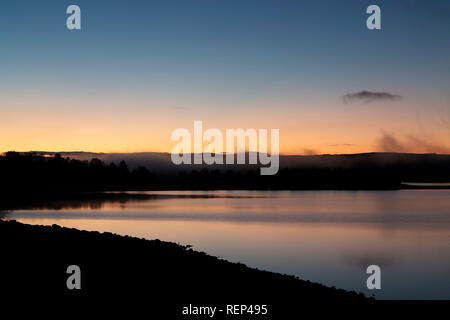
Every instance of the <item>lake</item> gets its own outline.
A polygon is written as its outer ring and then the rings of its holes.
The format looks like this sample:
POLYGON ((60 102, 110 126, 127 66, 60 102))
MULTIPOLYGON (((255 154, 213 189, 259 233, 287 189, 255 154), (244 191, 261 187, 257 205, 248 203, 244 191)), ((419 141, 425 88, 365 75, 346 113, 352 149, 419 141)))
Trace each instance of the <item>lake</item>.
POLYGON ((6 218, 30 224, 57 225, 86 230, 108 231, 115 233, 192 245, 194 249, 235 262, 241 262, 260 269, 295 275, 304 279, 343 289, 353 290, 382 299, 450 299, 450 190, 402 190, 398 191, 161 191, 143 192, 155 196, 146 200, 116 201, 93 201, 65 203, 55 206, 8 212, 6 218), (366 267, 373 264, 381 266, 381 290, 367 290, 366 285, 366 267))

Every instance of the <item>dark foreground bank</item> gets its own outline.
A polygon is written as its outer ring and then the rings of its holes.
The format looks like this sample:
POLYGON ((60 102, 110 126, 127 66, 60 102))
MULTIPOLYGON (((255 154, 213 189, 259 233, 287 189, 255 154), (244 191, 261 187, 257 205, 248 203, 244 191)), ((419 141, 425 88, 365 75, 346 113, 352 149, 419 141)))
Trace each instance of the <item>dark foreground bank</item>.
MULTIPOLYGON (((295 314, 299 309, 311 308, 315 310, 318 304, 337 302, 356 304, 368 304, 372 302, 361 294, 328 287, 289 276, 253 269, 241 264, 228 262, 174 243, 128 237, 105 233, 82 231, 55 226, 33 226, 11 221, 0 220, 1 261, 0 272, 1 286, 3 293, 7 292, 9 297, 19 297, 25 304, 28 299, 50 301, 72 301, 79 306, 101 299, 116 302, 109 304, 109 308, 123 307, 132 304, 136 307, 145 307, 151 314, 158 314, 160 318, 183 319, 182 312, 184 306, 204 306, 215 305, 221 309, 225 309, 227 304, 252 305, 267 305, 268 311, 266 318, 272 318, 277 314, 295 314), (71 265, 78 265, 81 270, 81 290, 69 290, 66 283, 69 276, 66 269, 71 265)), ((216 314, 215 318, 237 318, 216 314)), ((253 318, 251 313, 244 318, 253 318)), ((198 319, 192 316, 185 319, 198 319)), ((258 319, 265 318, 259 314, 258 319)))

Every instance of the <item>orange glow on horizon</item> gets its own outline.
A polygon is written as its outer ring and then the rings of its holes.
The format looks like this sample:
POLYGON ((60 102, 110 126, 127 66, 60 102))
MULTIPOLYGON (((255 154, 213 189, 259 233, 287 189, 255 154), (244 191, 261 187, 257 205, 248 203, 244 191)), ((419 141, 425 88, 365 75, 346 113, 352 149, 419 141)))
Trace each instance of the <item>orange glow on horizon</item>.
MULTIPOLYGON (((289 97, 266 99, 256 99, 250 102, 233 104, 207 100, 177 101, 160 99, 149 101, 118 99, 109 103, 99 99, 87 102, 76 100, 70 103, 59 97, 54 100, 43 97, 33 102, 17 97, 6 102, 4 110, 1 114, 2 124, 0 128, 0 152, 21 151, 73 152, 77 151, 105 153, 170 152, 177 143, 170 140, 173 130, 184 127, 192 133, 194 120, 203 120, 203 132, 210 128, 217 128, 224 134, 227 129, 280 129, 280 154, 349 154, 382 151, 392 151, 418 153, 450 153, 450 147, 444 137, 450 136, 450 126, 437 122, 431 104, 427 114, 421 117, 422 125, 417 127, 416 113, 404 111, 423 106, 421 101, 401 101, 393 109, 390 105, 347 106, 338 101, 289 97), (186 108, 175 108, 174 105, 182 105, 186 108), (64 108, 60 108, 60 103, 64 103, 64 108)), ((440 103, 435 101, 434 108, 438 108, 440 103)), ((209 143, 204 142, 203 148, 209 143)))

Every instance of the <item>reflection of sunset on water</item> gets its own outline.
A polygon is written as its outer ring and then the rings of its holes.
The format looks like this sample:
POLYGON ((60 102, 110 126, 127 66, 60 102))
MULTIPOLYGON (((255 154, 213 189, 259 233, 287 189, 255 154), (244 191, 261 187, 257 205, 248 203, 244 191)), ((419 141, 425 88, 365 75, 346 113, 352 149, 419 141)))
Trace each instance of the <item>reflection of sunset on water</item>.
POLYGON ((357 192, 338 191, 276 192, 241 191, 163 191, 145 192, 157 197, 149 200, 137 200, 116 202, 106 201, 93 204, 72 203, 60 204, 62 209, 19 210, 8 213, 7 218, 33 224, 58 225, 85 230, 108 232, 193 245, 194 249, 262 269, 298 275, 304 279, 364 292, 364 265, 377 263, 382 267, 385 287, 378 297, 391 298, 450 297, 450 284, 447 280, 446 271, 450 266, 450 259, 445 258, 450 249, 450 240, 449 190, 405 190, 401 191, 357 192), (411 290, 409 280, 412 276, 418 279, 415 285, 422 286, 420 290, 411 290), (430 286, 424 282, 430 282, 430 273, 436 280, 436 286, 430 286))

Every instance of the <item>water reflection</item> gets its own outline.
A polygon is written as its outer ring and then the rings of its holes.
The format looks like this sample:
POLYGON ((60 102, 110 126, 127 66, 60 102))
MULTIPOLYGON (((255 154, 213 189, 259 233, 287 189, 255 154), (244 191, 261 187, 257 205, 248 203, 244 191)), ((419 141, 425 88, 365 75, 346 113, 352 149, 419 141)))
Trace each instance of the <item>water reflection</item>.
POLYGON ((387 226, 422 224, 439 226, 450 223, 450 190, 421 191, 411 190, 407 191, 387 191, 369 192, 331 191, 287 192, 215 191, 158 192, 130 193, 117 199, 113 198, 69 201, 56 201, 17 207, 13 208, 15 218, 54 218, 77 219, 81 218, 106 219, 193 220, 212 221, 265 222, 271 223, 282 222, 348 223, 379 223, 387 226))
POLYGON ((70 202, 44 205, 32 208, 21 208, 7 214, 8 218, 35 224, 58 224, 79 229, 105 231, 190 244, 196 249, 234 261, 239 261, 258 268, 296 275, 306 279, 342 288, 361 291, 369 295, 373 293, 365 288, 366 275, 365 270, 368 265, 377 263, 382 269, 382 290, 375 292, 378 298, 450 298, 450 254, 450 190, 409 190, 405 191, 362 192, 328 192, 324 191, 298 192, 259 192, 237 191, 199 192, 150 192, 139 194, 139 198, 86 202, 70 202))

